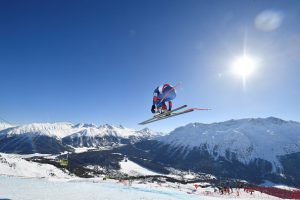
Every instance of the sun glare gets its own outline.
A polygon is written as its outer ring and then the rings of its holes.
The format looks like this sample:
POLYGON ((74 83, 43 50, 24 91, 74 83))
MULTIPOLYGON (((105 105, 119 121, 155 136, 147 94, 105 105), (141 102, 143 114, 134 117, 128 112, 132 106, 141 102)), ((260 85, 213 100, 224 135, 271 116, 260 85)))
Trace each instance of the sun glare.
POLYGON ((243 78, 245 78, 251 74, 252 74, 255 69, 255 62, 251 57, 247 56, 244 55, 244 56, 238 58, 234 61, 233 66, 234 73, 235 73, 243 78))

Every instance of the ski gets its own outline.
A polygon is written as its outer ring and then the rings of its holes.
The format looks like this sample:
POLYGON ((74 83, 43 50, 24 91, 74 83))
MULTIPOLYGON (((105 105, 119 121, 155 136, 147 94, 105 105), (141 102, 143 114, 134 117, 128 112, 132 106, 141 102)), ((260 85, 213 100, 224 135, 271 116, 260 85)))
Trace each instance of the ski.
POLYGON ((196 109, 191 108, 177 113, 172 113, 169 115, 165 115, 158 118, 152 118, 143 122, 142 122, 138 124, 143 125, 154 122, 165 119, 173 117, 184 114, 195 111, 196 110, 198 109, 196 109))
POLYGON ((148 123, 150 121, 160 119, 166 116, 169 116, 174 112, 187 107, 187 105, 182 105, 184 106, 181 106, 165 113, 161 113, 157 115, 156 115, 149 119, 140 123, 139 124, 139 125, 143 125, 148 123))
POLYGON ((163 116, 166 116, 174 112, 182 109, 187 107, 187 105, 182 105, 184 106, 181 106, 170 111, 165 111, 167 112, 161 113, 159 114, 154 116, 153 118, 159 118, 163 116))

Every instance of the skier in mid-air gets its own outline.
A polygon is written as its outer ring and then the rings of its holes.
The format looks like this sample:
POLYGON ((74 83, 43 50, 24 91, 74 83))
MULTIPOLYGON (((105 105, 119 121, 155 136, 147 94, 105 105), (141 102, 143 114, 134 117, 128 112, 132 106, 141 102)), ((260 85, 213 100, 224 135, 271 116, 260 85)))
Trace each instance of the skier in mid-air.
POLYGON ((178 84, 172 87, 171 85, 167 83, 163 85, 156 88, 153 93, 153 102, 151 108, 151 113, 156 114, 149 119, 139 123, 141 125, 143 125, 151 123, 180 115, 186 114, 192 112, 196 110, 211 110, 207 108, 187 108, 187 105, 183 105, 176 108, 172 109, 172 100, 174 100, 176 96, 176 92, 175 89, 180 85, 178 84), (168 102, 168 109, 166 103, 166 102, 168 102))
POLYGON ((172 101, 176 96, 176 92, 174 87, 166 83, 166 84, 160 86, 155 89, 153 93, 153 103, 151 108, 151 112, 154 113, 158 112, 159 113, 165 113, 167 110, 170 111, 172 110, 172 101), (168 102, 168 110, 167 107, 166 102, 168 102))

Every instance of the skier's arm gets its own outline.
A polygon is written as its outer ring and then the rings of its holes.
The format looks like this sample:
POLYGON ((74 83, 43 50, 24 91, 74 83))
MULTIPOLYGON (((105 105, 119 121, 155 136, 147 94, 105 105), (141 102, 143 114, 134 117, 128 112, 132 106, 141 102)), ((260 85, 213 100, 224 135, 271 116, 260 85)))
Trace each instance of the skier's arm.
POLYGON ((156 104, 159 100, 158 95, 158 91, 156 90, 158 89, 154 90, 153 97, 153 103, 151 107, 151 112, 154 113, 155 113, 155 111, 156 105, 155 107, 156 104))
POLYGON ((159 98, 158 97, 159 93, 158 88, 156 88, 153 93, 153 105, 154 105, 158 102, 159 98))
POLYGON ((151 112, 154 113, 155 113, 155 107, 156 109, 155 105, 152 105, 151 108, 151 112))
POLYGON ((153 96, 153 103, 151 107, 151 112, 154 113, 155 113, 155 110, 156 106, 155 106, 158 101, 158 99, 157 95, 154 95, 158 93, 154 93, 153 96))
POLYGON ((153 105, 155 105, 159 99, 158 98, 158 97, 154 95, 153 98, 153 105))

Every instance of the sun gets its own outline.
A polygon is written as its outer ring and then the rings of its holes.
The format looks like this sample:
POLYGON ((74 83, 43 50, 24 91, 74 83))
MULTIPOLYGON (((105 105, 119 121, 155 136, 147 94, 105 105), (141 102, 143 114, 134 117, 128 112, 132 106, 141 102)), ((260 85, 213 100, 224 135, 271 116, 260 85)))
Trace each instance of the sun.
POLYGON ((237 75, 243 78, 244 79, 250 75, 255 71, 256 64, 254 59, 249 56, 243 55, 243 56, 236 58, 233 63, 233 72, 237 75))

